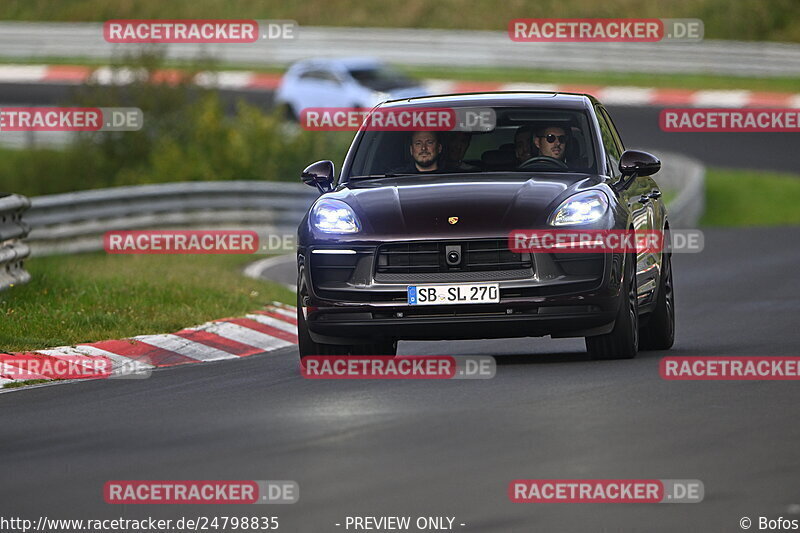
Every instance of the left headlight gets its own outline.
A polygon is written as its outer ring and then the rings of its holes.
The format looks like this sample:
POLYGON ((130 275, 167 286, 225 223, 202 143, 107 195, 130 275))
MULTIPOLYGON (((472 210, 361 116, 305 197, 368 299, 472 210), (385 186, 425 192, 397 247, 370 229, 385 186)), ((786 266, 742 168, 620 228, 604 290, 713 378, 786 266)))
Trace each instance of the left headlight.
POLYGON ((606 195, 601 191, 584 191, 568 198, 558 206, 548 220, 548 224, 555 226, 582 224, 594 222, 603 217, 607 211, 609 206, 609 201, 606 195))
POLYGON ((343 201, 332 199, 322 199, 315 204, 311 211, 310 218, 313 227, 322 232, 336 234, 342 234, 357 233, 362 229, 359 221, 351 207, 343 201))

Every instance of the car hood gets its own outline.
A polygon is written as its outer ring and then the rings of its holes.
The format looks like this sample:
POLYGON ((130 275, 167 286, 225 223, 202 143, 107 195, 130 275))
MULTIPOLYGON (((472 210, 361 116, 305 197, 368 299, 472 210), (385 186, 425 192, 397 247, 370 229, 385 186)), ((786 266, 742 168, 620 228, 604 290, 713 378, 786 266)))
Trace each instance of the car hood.
POLYGON ((354 181, 325 196, 342 200, 351 206, 362 223, 364 231, 360 237, 385 239, 417 237, 466 238, 504 235, 511 230, 541 227, 554 208, 567 196, 597 184, 603 179, 584 174, 549 173, 535 174, 502 174, 415 176, 354 181))

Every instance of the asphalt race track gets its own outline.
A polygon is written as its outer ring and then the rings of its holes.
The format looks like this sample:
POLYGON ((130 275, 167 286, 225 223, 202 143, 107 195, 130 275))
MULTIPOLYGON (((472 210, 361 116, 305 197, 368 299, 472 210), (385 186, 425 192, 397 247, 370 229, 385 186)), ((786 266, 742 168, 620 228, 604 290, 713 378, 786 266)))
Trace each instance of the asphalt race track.
MULTIPOLYGON (((671 151, 694 157, 711 166, 792 172, 797 173, 798 167, 795 152, 800 140, 800 133, 668 133, 660 131, 658 121, 660 109, 656 107, 607 106, 617 127, 624 135, 623 140, 628 148, 656 147, 666 151, 671 151)), ((74 85, 0 83, 0 105, 22 106, 27 105, 67 105, 80 91, 74 85)), ((266 110, 272 108, 272 93, 268 91, 242 90, 221 90, 220 95, 231 113, 235 108, 235 100, 241 99, 266 110)))
MULTIPOLYGON (((657 365, 663 353, 644 352, 632 361, 594 362, 584 357, 582 340, 519 339, 495 341, 401 343, 401 354, 492 354, 499 360, 496 378, 482 381, 311 381, 299 376, 296 348, 238 360, 155 372, 150 379, 76 383, 1 394, 0 504, 6 516, 80 518, 278 515, 282 531, 342 531, 346 515, 455 516, 456 530, 488 532, 531 531, 738 531, 741 516, 799 517, 800 471, 797 382, 671 382, 660 379, 657 365), (114 479, 247 479, 296 480, 300 487, 300 501, 293 505, 253 506, 116 506, 103 503, 102 484, 114 479), (520 478, 702 479, 706 498, 700 504, 511 504, 506 496, 509 481, 520 478)), ((705 252, 674 256, 678 320, 676 346, 669 354, 689 356, 735 355, 797 356, 800 343, 800 287, 796 277, 799 229, 707 230, 705 252)), ((294 281, 290 268, 279 281, 294 281)))

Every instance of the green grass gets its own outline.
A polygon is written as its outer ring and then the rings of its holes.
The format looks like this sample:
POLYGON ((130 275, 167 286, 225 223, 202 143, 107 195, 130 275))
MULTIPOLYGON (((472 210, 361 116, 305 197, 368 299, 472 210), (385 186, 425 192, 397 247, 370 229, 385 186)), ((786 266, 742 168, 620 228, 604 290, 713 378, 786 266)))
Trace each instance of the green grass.
POLYGON ((37 379, 30 380, 26 380, 10 382, 5 384, 2 388, 9 389, 15 388, 19 388, 32 385, 47 383, 51 381, 57 381, 59 380, 37 379))
POLYGON ((794 0, 669 0, 659 2, 640 0, 607 0, 601 3, 590 0, 509 0, 498 4, 496 0, 414 0, 365 2, 361 0, 308 0, 301 3, 282 0, 182 0, 143 0, 110 2, 106 0, 5 0, 0 6, 0 18, 10 20, 83 21, 102 21, 114 18, 228 18, 293 19, 302 25, 320 25, 504 30, 511 18, 595 17, 600 18, 636 17, 641 18, 698 18, 704 21, 706 39, 767 40, 800 42, 800 4, 794 0))
POLYGON ((295 295, 282 285, 246 278, 239 271, 245 264, 258 258, 250 255, 110 255, 95 253, 79 255, 36 258, 26 261, 26 268, 32 275, 31 283, 0 293, 0 352, 14 352, 128 337, 143 334, 168 333, 215 319, 241 315, 275 301, 295 304, 295 295))
POLYGON ((700 222, 700 226, 726 226, 730 227, 800 225, 800 175, 785 173, 709 168, 706 175, 706 211, 700 222))

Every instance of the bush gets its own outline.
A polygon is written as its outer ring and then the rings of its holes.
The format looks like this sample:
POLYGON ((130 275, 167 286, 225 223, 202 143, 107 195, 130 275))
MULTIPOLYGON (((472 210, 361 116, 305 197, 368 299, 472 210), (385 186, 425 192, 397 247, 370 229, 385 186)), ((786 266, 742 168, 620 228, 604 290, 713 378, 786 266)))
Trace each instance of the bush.
POLYGON ((308 164, 318 159, 333 158, 338 167, 344 158, 352 133, 312 132, 302 131, 295 125, 285 123, 277 111, 267 114, 256 106, 239 101, 229 111, 216 91, 201 89, 190 83, 193 71, 189 70, 186 78, 160 84, 154 81, 155 71, 160 69, 161 57, 146 55, 113 67, 113 77, 133 77, 132 83, 123 85, 91 83, 67 105, 98 107, 139 107, 144 113, 144 127, 137 132, 83 132, 65 150, 33 149, 0 152, 0 189, 28 195, 37 195, 122 185, 199 180, 299 180, 299 173, 308 164))

